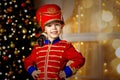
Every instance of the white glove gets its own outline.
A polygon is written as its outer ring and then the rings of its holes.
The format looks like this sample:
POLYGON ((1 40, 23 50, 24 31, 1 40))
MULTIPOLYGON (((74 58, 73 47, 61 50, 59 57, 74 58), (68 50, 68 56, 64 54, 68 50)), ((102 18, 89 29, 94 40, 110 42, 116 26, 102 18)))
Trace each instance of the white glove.
POLYGON ((32 76, 34 79, 37 78, 40 73, 40 70, 36 70, 32 72, 32 76))
POLYGON ((60 71, 59 76, 61 78, 66 78, 66 75, 64 71, 60 71))

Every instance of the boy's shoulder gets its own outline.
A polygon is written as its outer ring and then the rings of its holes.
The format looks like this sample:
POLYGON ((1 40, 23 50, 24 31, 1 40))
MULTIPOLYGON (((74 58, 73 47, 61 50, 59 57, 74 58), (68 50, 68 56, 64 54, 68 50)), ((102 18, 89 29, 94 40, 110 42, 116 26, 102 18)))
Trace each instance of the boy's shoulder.
POLYGON ((60 43, 63 44, 70 44, 72 43, 66 40, 61 40, 60 43))
POLYGON ((67 47, 65 48, 68 48, 73 47, 71 42, 70 42, 66 40, 61 40, 60 43, 60 45, 65 46, 67 47))

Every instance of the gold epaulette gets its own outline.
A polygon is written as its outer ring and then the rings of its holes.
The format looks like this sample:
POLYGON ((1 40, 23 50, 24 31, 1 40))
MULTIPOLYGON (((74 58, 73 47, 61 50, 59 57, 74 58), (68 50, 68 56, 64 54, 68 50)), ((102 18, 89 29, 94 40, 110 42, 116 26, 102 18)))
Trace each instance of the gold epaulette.
POLYGON ((65 40, 61 40, 60 43, 66 44, 70 44, 72 43, 65 40))

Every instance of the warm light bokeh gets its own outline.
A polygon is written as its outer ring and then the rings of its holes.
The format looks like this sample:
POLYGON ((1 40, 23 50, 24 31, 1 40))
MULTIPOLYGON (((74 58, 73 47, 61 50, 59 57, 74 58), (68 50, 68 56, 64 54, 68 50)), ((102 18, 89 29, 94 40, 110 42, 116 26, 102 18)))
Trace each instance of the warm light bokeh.
POLYGON ((71 17, 66 20, 66 24, 63 32, 64 34, 64 38, 69 40, 73 42, 73 44, 78 51, 82 52, 86 59, 85 65, 78 71, 76 75, 68 79, 69 80, 116 80, 120 79, 120 48, 119 50, 120 44, 120 25, 119 27, 120 23, 120 1, 118 0, 75 0, 75 3, 73 13, 71 17), (76 34, 76 38, 75 36, 76 34))

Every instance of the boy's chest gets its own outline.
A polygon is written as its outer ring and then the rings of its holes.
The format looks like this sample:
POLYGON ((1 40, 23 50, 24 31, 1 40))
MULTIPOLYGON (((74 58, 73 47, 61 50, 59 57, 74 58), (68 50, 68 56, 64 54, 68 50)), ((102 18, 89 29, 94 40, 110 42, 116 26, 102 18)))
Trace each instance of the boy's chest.
POLYGON ((50 45, 48 46, 43 47, 45 48, 39 49, 36 51, 36 59, 37 61, 41 61, 44 60, 42 61, 47 60, 52 60, 61 61, 61 59, 65 59, 66 53, 65 54, 66 50, 66 48, 67 47, 63 46, 50 45))

